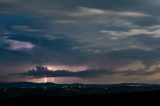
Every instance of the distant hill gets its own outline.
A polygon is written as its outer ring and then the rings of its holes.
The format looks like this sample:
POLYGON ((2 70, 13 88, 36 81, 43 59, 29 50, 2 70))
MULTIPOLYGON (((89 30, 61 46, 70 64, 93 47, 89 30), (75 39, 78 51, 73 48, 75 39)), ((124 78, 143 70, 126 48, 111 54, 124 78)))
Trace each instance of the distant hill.
POLYGON ((159 103, 160 99, 160 85, 154 84, 146 84, 132 83, 112 84, 101 84, 103 85, 97 84, 82 84, 78 83, 72 84, 64 84, 46 83, 42 83, 22 82, 17 82, 13 83, 0 83, 0 99, 3 101, 7 101, 8 103, 9 99, 12 103, 14 101, 18 104, 20 100, 25 101, 31 101, 35 102, 36 98, 38 101, 37 100, 38 104, 41 100, 42 101, 46 103, 50 102, 53 103, 53 101, 59 103, 61 103, 63 99, 67 101, 70 101, 77 100, 81 103, 82 101, 89 100, 85 98, 89 98, 92 99, 91 102, 95 102, 93 100, 94 98, 96 102, 99 98, 100 101, 104 100, 104 104, 107 101, 108 104, 115 104, 115 106, 122 106, 127 105, 138 104, 143 103, 141 104, 148 103, 146 104, 151 103, 151 104, 155 103, 159 103), (104 97, 103 99, 101 98, 99 97, 104 97), (81 97, 79 98, 76 97, 81 97))
POLYGON ((71 84, 64 84, 48 83, 40 83, 24 82, 15 82, 13 83, 0 83, 0 88, 25 88, 23 87, 27 88, 46 87, 50 88, 59 87, 67 86, 70 87, 77 87, 82 86, 86 88, 90 89, 94 88, 93 89, 97 88, 97 89, 101 88, 99 89, 103 89, 105 88, 109 90, 121 91, 134 90, 138 90, 140 91, 145 90, 143 91, 150 90, 160 90, 160 85, 156 84, 148 84, 134 83, 130 83, 114 84, 83 84, 79 83, 71 84))

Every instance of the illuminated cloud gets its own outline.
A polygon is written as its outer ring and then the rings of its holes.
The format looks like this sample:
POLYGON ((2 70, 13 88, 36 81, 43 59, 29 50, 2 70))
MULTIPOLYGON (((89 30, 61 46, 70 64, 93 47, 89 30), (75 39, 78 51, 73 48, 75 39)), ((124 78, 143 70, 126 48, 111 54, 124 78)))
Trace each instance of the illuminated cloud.
POLYGON ((22 73, 14 74, 12 75, 23 76, 27 76, 25 77, 30 76, 35 78, 38 77, 46 77, 44 76, 49 77, 70 77, 85 78, 96 78, 106 74, 110 74, 111 76, 112 72, 108 72, 105 70, 86 70, 77 72, 73 72, 66 70, 57 70, 55 71, 40 72, 36 71, 38 72, 34 71, 36 72, 30 72, 22 73))
POLYGON ((13 50, 23 50, 28 49, 29 50, 34 48, 36 46, 32 44, 33 43, 20 41, 13 40, 9 40, 7 41, 9 46, 8 49, 13 50))

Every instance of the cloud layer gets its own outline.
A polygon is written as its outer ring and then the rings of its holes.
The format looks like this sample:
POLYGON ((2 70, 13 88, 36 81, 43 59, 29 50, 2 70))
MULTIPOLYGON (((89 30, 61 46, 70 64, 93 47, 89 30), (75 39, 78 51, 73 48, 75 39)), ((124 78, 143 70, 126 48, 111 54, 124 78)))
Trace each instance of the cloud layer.
MULTIPOLYGON (((81 66, 82 67, 87 67, 88 71, 82 69, 81 71, 84 72, 82 76, 91 77, 88 75, 95 75, 100 73, 100 77, 90 80, 86 80, 86 82, 104 83, 121 81, 122 82, 130 81, 131 82, 137 82, 137 78, 142 82, 157 82, 160 80, 157 76, 159 75, 160 53, 160 42, 159 44, 160 36, 159 34, 160 28, 159 0, 136 0, 132 1, 124 0, 93 0, 53 0, 27 0, 0 0, 0 60, 1 74, 22 73, 38 64, 42 61, 46 66, 57 66, 66 65, 64 66, 72 67, 66 70, 71 70, 70 74, 77 73, 79 76, 80 72, 71 68, 81 66), (102 68, 106 71, 101 71, 102 68)), ((62 70, 64 70, 63 66, 62 70)))

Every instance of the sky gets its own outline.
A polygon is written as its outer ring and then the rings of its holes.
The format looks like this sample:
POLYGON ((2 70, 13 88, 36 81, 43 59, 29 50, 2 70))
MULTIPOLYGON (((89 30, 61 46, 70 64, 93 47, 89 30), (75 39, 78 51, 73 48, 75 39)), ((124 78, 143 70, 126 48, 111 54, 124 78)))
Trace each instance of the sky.
POLYGON ((30 78, 14 76, 14 77, 9 74, 18 73, 24 73, 33 68, 41 62, 51 70, 55 71, 60 70, 67 70, 79 74, 80 70, 82 72, 79 77, 73 75, 70 77, 65 76, 61 77, 55 77, 54 80, 57 83, 94 83, 98 84, 119 83, 160 83, 160 11, 159 13, 160 5, 160 0, 0 0, 0 82, 21 81, 43 82, 43 78, 37 78, 34 75, 30 78))

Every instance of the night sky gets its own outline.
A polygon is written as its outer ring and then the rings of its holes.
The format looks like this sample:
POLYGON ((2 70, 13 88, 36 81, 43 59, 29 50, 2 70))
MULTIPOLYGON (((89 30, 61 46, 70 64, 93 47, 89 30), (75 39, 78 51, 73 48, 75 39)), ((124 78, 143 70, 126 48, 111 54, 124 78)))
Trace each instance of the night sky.
MULTIPOLYGON (((55 71, 60 70, 68 70, 78 74, 80 71, 84 71, 78 76, 74 76, 68 77, 64 75, 63 77, 54 77, 54 83, 98 83, 96 84, 107 83, 160 83, 160 5, 160 0, 0 0, 0 82, 21 81, 43 82, 43 78, 38 78, 34 76, 30 77, 26 77, 12 76, 13 73, 23 73, 41 63, 46 66, 51 70, 55 71)), ((49 77, 48 82, 51 80, 49 77)))

